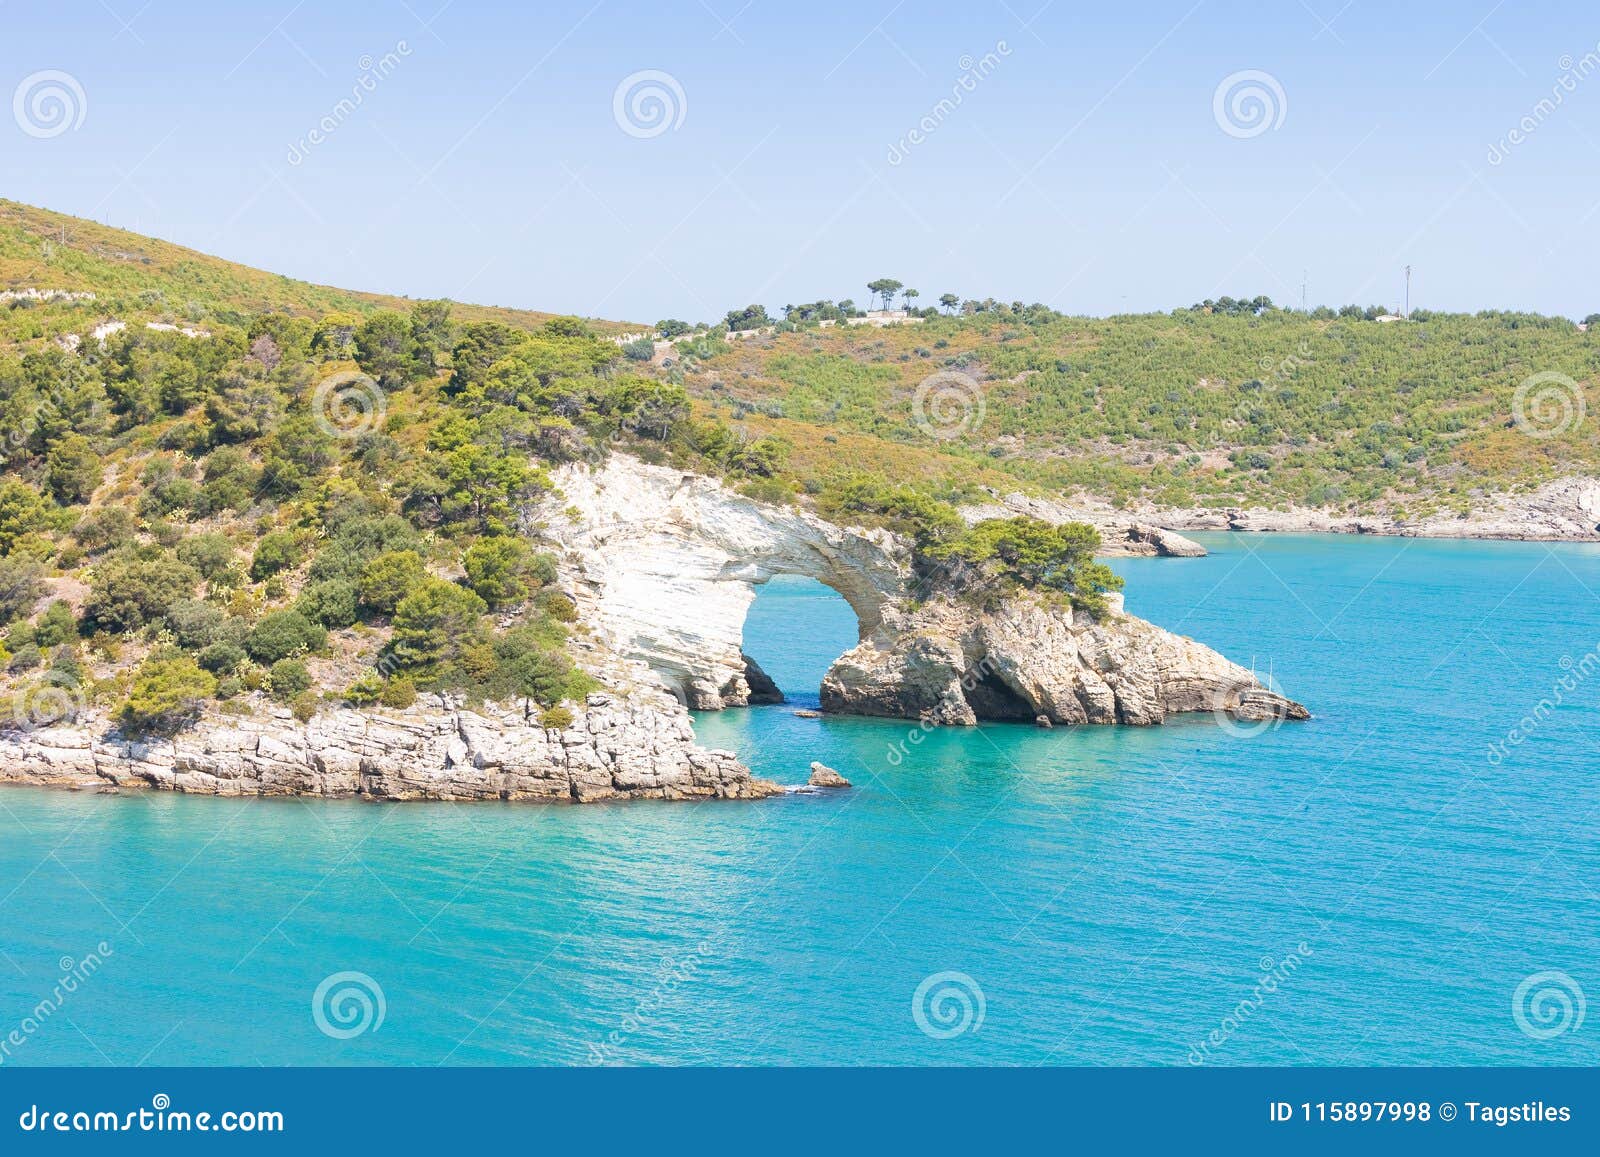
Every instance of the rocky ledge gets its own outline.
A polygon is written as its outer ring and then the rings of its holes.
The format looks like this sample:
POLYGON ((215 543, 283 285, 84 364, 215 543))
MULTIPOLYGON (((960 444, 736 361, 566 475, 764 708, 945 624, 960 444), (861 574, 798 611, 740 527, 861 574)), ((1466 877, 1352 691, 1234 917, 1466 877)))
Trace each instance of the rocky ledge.
POLYGON ((84 720, 79 725, 0 734, 0 782, 79 788, 146 788, 228 796, 298 795, 399 800, 495 800, 584 803, 620 799, 751 799, 779 793, 778 786, 755 778, 733 753, 698 747, 686 712, 675 702, 636 693, 626 698, 607 694, 590 695, 570 726, 557 730, 540 727, 535 709, 464 709, 439 696, 404 711, 333 709, 302 725, 281 709, 263 717, 208 716, 174 738, 135 741, 123 738, 103 720, 84 720))

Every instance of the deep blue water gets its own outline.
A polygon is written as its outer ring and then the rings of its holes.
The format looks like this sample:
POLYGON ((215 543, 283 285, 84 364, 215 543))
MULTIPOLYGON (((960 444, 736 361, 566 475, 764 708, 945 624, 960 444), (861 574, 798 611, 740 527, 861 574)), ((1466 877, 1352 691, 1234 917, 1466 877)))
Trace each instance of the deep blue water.
MULTIPOLYGON (((818 758, 855 780, 853 791, 761 802, 554 807, 227 800, 148 794, 102 797, 20 789, 0 793, 0 1037, 23 1025, 8 1064, 351 1063, 675 1063, 1600 1064, 1600 1019, 1581 994, 1600 996, 1600 778, 1595 708, 1600 695, 1600 550, 1589 547, 1212 534, 1208 559, 1124 561, 1129 609, 1268 671, 1317 718, 1239 737, 1207 717, 1158 728, 940 730, 911 743, 905 722, 798 718, 785 706, 700 717, 702 739, 739 750, 759 773, 798 784, 818 758), (318 984, 340 972, 362 972, 383 992, 383 1023, 344 1040, 321 1032, 311 1011, 318 984), (32 1011, 102 940, 111 952, 40 1021, 32 1011), (1506 736, 1564 678, 1572 685, 1518 743, 1506 736)), ((855 630, 844 602, 807 581, 775 580, 755 604, 745 646, 801 705, 855 630)))

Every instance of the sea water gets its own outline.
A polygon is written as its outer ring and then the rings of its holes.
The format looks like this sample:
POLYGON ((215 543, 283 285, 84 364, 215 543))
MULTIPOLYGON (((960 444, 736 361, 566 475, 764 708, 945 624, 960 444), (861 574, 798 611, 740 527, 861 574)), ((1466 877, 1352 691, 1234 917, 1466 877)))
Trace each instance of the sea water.
POLYGON ((842 599, 809 581, 779 578, 764 588, 747 622, 746 648, 791 696, 791 704, 696 717, 703 743, 736 749, 760 775, 799 785, 816 759, 846 774, 854 788, 764 801, 557 806, 225 799, 130 792, 114 797, 25 789, 0 792, 0 1064, 1400 1064, 1600 1064, 1600 969, 1600 598, 1600 550, 1590 546, 1197 534, 1213 552, 1205 559, 1120 561, 1129 611, 1222 650, 1312 709, 1311 722, 1239 729, 1204 715, 1158 727, 921 729, 904 721, 802 717, 830 660, 855 642, 856 622, 842 599))

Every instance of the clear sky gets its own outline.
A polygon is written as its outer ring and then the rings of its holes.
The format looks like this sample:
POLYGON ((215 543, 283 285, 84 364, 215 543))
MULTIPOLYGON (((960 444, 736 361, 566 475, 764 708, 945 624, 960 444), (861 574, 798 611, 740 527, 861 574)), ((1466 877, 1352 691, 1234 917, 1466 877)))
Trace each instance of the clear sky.
POLYGON ((1346 0, 1085 4, 1056 0, 877 0, 495 3, 454 0, 201 3, 165 0, 0 0, 0 90, 13 96, 11 119, 0 117, 0 194, 148 233, 274 271, 340 286, 638 320, 714 318, 733 305, 866 296, 865 281, 890 275, 923 293, 1029 300, 1088 314, 1168 308, 1227 293, 1298 304, 1304 277, 1310 302, 1400 304, 1404 265, 1413 265, 1412 305, 1448 309, 1517 308, 1580 316, 1600 308, 1600 12, 1593 4, 1346 0), (643 71, 672 108, 665 123, 614 98, 623 79, 643 71), (1226 77, 1249 72, 1231 88, 1254 88, 1269 108, 1217 94, 1226 77))

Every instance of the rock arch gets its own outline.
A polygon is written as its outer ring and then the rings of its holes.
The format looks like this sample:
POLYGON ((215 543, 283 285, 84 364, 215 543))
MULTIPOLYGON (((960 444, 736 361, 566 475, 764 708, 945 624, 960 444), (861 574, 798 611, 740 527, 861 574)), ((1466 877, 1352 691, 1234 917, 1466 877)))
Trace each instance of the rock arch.
POLYGON ((914 600, 908 545, 891 533, 838 527, 802 509, 755 502, 715 480, 616 454, 600 466, 570 465, 556 472, 558 491, 537 513, 545 534, 558 544, 561 571, 591 638, 574 641, 633 661, 640 678, 665 687, 691 708, 706 710, 748 704, 763 685, 741 650, 744 623, 757 586, 778 574, 808 575, 837 591, 857 614, 861 639, 830 668, 820 691, 824 710, 968 725, 982 719, 1076 723, 1153 724, 1176 712, 1211 711, 1247 717, 1308 717, 1305 708, 1262 686, 1254 675, 1207 647, 1123 613, 1120 596, 1108 597, 1113 612, 1101 620, 1023 592, 990 609, 950 599, 914 600))
POLYGON ((780 573, 813 577, 842 596, 857 616, 862 640, 882 628, 906 593, 910 566, 903 544, 886 532, 840 528, 802 510, 754 502, 714 479, 649 464, 619 453, 599 467, 567 466, 556 472, 560 493, 541 510, 546 532, 560 544, 562 573, 579 605, 581 618, 614 652, 643 662, 658 680, 693 709, 714 709, 751 703, 753 681, 742 646, 743 625, 757 587, 780 573))

